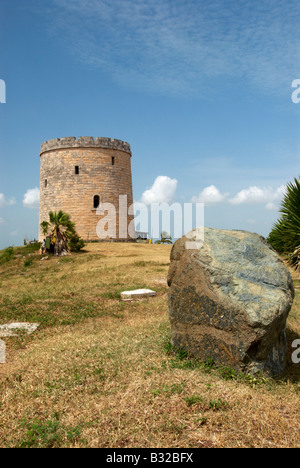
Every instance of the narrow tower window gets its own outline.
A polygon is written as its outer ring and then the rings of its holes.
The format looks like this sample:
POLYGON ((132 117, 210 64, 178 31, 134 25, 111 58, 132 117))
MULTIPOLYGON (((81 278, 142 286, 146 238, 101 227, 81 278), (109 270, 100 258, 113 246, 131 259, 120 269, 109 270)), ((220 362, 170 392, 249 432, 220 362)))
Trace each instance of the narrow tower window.
POLYGON ((47 187, 48 182, 46 178, 45 180, 45 188, 47 188, 47 187))
POLYGON ((115 163, 115 157, 112 157, 112 167, 115 163))
POLYGON ((100 197, 97 195, 95 195, 93 200, 93 204, 95 209, 98 208, 100 201, 100 197))
POLYGON ((78 175, 79 173, 79 166, 75 166, 75 174, 78 175))

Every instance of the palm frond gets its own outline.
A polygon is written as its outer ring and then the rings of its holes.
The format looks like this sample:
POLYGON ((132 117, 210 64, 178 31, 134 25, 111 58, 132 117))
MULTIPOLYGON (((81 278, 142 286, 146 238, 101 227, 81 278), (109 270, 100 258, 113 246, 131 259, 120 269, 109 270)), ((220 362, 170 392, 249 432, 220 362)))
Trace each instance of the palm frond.
POLYGON ((281 217, 273 226, 268 238, 269 243, 273 246, 274 249, 281 253, 286 253, 294 264, 295 255, 298 255, 298 262, 299 262, 300 230, 300 177, 294 179, 294 181, 287 184, 285 194, 281 203, 280 209, 281 217))

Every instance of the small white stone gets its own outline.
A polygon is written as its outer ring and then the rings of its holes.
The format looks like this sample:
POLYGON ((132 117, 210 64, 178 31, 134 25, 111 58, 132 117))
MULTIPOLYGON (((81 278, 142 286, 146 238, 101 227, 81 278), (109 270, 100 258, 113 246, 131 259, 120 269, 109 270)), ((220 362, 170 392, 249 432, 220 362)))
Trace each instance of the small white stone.
POLYGON ((6 346, 4 342, 5 341, 0 340, 0 364, 5 364, 6 362, 6 346))
POLYGON ((0 326, 0 337, 15 336, 16 336, 21 332, 19 331, 24 331, 25 333, 30 334, 34 332, 38 327, 40 323, 25 323, 15 322, 17 323, 12 323, 1 325, 0 326))
POLYGON ((144 298, 151 297, 156 295, 156 292, 152 290, 148 289, 136 289, 138 290, 126 291, 122 292, 121 294, 121 298, 124 300, 134 300, 144 298))

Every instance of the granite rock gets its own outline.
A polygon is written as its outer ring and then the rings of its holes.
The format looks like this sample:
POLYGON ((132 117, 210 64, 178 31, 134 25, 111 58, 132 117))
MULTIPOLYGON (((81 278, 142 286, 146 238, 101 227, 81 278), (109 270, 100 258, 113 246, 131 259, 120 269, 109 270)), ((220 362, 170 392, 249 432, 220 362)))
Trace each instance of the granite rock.
POLYGON ((172 342, 175 347, 184 349, 192 355, 204 360, 211 357, 217 365, 229 366, 238 371, 254 374, 260 371, 272 375, 281 374, 285 369, 287 354, 286 331, 286 320, 292 305, 294 294, 293 282, 290 273, 281 259, 264 238, 257 234, 244 231, 229 231, 205 228, 203 247, 194 249, 186 249, 187 241, 193 238, 193 231, 175 242, 171 254, 171 261, 168 276, 168 307, 172 333, 172 342))

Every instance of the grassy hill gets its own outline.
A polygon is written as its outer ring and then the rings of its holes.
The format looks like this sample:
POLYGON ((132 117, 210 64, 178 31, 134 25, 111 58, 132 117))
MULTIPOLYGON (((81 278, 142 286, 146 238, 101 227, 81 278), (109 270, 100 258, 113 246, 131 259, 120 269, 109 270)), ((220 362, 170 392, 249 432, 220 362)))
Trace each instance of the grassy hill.
MULTIPOLYGON (((0 364, 0 447, 141 447, 164 448, 231 447, 298 447, 300 443, 300 365, 290 362, 285 376, 279 380, 242 376, 227 368, 217 369, 212 362, 200 362, 174 350, 171 346, 166 297, 167 291, 166 277, 168 270, 171 245, 161 245, 108 243, 87 244, 84 252, 61 258, 53 257, 41 261, 41 256, 33 249, 20 248, 0 253, 0 324, 11 322, 37 322, 41 324, 37 332, 29 336, 21 334, 17 337, 5 338, 7 349, 5 366, 0 364), (120 301, 120 291, 144 287, 154 289, 157 293, 156 297, 134 302, 120 301)), ((292 341, 300 336, 300 278, 293 272, 296 296, 288 322, 288 335, 290 354, 292 341)))

